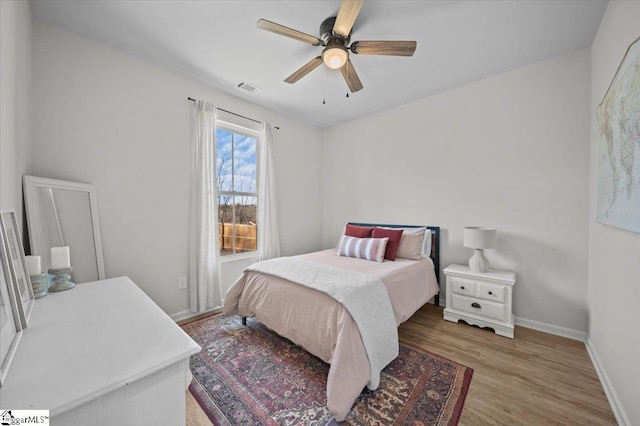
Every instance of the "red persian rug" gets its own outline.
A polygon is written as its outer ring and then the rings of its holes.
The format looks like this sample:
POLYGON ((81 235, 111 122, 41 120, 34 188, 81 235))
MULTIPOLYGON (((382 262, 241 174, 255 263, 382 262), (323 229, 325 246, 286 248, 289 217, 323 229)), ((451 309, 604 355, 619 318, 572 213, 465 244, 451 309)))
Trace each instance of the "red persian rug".
MULTIPOLYGON (((248 319, 246 327, 242 325, 239 317, 214 316, 187 324, 182 327, 202 348, 201 352, 191 357, 190 366, 194 378, 189 389, 214 425, 328 425, 337 423, 326 407, 326 381, 329 365, 252 319, 248 319)), ((365 387, 343 424, 352 425, 457 425, 473 373, 472 369, 433 354, 401 344, 399 357, 386 367, 381 374, 381 383, 377 391, 370 391, 365 387)))

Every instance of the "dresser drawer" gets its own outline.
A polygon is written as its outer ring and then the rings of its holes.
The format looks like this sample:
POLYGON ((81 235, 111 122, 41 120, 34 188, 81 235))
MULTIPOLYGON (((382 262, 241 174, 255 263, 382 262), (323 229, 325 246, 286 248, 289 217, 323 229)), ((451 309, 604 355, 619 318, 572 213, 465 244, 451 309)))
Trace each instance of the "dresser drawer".
POLYGON ((503 303, 506 301, 506 290, 505 286, 493 284, 478 282, 477 286, 476 297, 503 303))
POLYGON ((506 304, 497 303, 484 300, 471 298, 458 295, 452 293, 451 308, 456 310, 474 314, 480 316, 497 320, 504 322, 507 320, 506 304))
POLYGON ((473 297, 476 295, 476 282, 474 281, 454 277, 451 278, 452 288, 452 292, 456 294, 465 295, 473 297))

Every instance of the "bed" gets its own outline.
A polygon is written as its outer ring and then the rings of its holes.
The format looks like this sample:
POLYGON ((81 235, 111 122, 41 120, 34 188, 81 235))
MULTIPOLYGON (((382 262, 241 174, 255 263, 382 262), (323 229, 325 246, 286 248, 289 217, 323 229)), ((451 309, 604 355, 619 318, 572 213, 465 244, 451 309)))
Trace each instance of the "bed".
MULTIPOLYGON (((224 302, 223 315, 239 314, 242 318, 253 317, 278 334, 287 338, 330 365, 327 381, 327 407, 338 421, 343 421, 365 386, 373 390, 377 388, 381 369, 397 356, 398 345, 397 328, 427 302, 438 295, 439 247, 439 227, 428 226, 425 235, 430 235, 429 252, 415 259, 399 258, 379 262, 338 255, 340 247, 288 258, 280 258, 258 263, 246 269, 228 291, 224 302), (348 283, 360 288, 356 294, 346 289, 348 283), (312 288, 307 281, 328 283, 312 288), (290 267, 294 272, 280 272, 290 267)), ((415 226, 351 223, 346 226, 407 230, 406 234, 421 227, 415 226)))

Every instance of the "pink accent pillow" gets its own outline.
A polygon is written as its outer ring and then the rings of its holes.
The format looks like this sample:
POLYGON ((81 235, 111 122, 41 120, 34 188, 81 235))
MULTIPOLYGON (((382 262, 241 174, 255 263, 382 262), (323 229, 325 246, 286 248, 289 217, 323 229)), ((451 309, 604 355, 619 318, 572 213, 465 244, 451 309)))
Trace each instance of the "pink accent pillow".
POLYGON ((361 238, 371 238, 374 227, 366 227, 348 224, 347 223, 345 230, 344 235, 361 238))
POLYGON ((338 255, 341 256, 370 260, 370 261, 383 262, 385 252, 389 238, 360 238, 344 235, 341 239, 338 249, 338 255))
POLYGON ((403 231, 402 229, 397 229, 383 228, 377 227, 373 229, 372 238, 385 238, 385 237, 389 239, 386 249, 384 258, 393 261, 395 260, 396 255, 403 231))

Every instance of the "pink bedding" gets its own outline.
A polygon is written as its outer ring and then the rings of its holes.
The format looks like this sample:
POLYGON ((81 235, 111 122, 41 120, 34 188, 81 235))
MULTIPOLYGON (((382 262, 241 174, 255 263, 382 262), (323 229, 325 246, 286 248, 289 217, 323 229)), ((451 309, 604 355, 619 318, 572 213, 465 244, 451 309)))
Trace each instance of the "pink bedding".
MULTIPOLYGON (((279 278, 253 272, 245 272, 228 291, 224 302, 223 313, 227 315, 237 313, 242 316, 254 317, 269 328, 304 348, 330 365, 329 375, 327 381, 327 406, 338 422, 344 420, 355 400, 370 380, 369 362, 357 326, 346 309, 326 294, 279 278)), ((359 259, 337 256, 334 248, 301 256, 303 260, 354 270, 380 278, 388 291, 397 325, 405 321, 438 292, 436 276, 430 259, 416 260, 399 259, 378 263, 359 259)))

